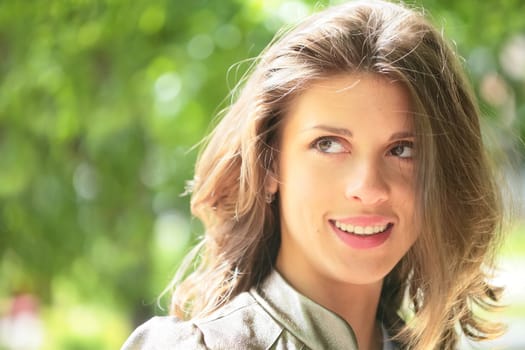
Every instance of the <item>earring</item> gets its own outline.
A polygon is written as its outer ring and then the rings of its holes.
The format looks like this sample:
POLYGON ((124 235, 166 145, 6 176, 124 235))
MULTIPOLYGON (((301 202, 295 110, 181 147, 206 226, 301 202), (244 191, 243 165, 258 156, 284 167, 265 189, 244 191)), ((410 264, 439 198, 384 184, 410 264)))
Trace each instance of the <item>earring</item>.
POLYGON ((273 201, 275 197, 275 193, 270 192, 266 192, 265 195, 265 202, 269 204, 271 204, 273 201))

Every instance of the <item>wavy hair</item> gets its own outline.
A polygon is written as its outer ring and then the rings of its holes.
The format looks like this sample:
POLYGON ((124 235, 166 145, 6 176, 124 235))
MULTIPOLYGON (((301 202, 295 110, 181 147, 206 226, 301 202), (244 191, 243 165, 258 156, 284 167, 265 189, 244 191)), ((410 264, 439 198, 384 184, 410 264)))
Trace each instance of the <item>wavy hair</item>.
POLYGON ((484 149, 480 127, 480 114, 472 91, 456 53, 422 13, 399 4, 381 1, 358 1, 331 7, 308 18, 292 29, 280 34, 261 54, 238 95, 210 135, 197 161, 191 201, 192 213, 204 223, 205 234, 200 244, 189 254, 172 282, 173 291, 171 313, 184 319, 206 315, 265 278, 273 267, 280 244, 278 199, 269 205, 265 200, 265 185, 276 163, 279 127, 291 100, 307 88, 314 80, 340 74, 369 73, 403 83, 410 93, 414 109, 413 116, 416 135, 416 214, 420 236, 411 249, 385 278, 377 316, 403 349, 452 349, 457 345, 461 332, 474 341, 494 338, 502 333, 504 326, 480 318, 478 311, 496 309, 501 290, 491 285, 489 281, 494 261, 494 254, 500 240, 502 213, 501 196, 484 149))

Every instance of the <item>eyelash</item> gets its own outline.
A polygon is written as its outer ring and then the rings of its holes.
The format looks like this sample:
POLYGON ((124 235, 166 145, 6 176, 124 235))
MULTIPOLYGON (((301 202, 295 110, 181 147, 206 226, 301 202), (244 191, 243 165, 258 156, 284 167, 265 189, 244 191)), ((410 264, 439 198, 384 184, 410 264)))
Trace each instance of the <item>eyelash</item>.
POLYGON ((414 142, 406 140, 402 140, 397 142, 394 146, 390 148, 389 153, 393 156, 395 156, 401 160, 405 161, 409 161, 413 159, 414 146, 414 142), (408 147, 412 150, 410 156, 406 157, 402 157, 393 153, 394 148, 395 149, 399 147, 408 147))
MULTIPOLYGON (((314 149, 321 153, 326 154, 335 154, 348 153, 350 148, 345 146, 345 141, 340 139, 339 137, 331 136, 323 136, 316 139, 310 144, 310 148, 314 149), (320 149, 320 143, 326 141, 333 142, 339 144, 345 151, 331 152, 324 151, 320 149)), ((406 140, 402 140, 397 142, 389 149, 388 154, 396 157, 404 161, 411 161, 413 157, 414 143, 413 141, 406 140), (410 148, 412 152, 409 156, 404 157, 394 154, 394 150, 399 147, 406 147, 410 148)))
POLYGON ((333 136, 323 136, 316 139, 310 144, 310 148, 314 149, 321 153, 326 154, 334 154, 347 153, 349 148, 344 145, 345 141, 340 139, 340 138, 333 136), (321 142, 326 142, 324 141, 328 141, 330 142, 339 144, 344 150, 345 151, 337 152, 329 152, 321 150, 319 146, 321 142))

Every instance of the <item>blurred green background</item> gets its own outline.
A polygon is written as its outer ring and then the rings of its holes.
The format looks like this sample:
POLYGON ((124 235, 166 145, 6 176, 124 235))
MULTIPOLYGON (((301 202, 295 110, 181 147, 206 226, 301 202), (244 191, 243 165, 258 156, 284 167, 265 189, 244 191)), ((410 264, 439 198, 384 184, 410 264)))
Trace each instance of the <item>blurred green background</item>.
MULTIPOLYGON (((135 326, 153 315, 166 313, 157 306, 157 298, 171 278, 182 256, 202 232, 200 224, 189 216, 189 197, 183 197, 185 182, 191 178, 196 152, 192 147, 209 131, 209 121, 227 102, 227 94, 251 63, 248 59, 257 55, 282 25, 294 22, 314 10, 339 1, 207 0, 112 0, 28 1, 2 0, 0 8, 0 349, 118 349, 135 326), (14 322, 23 315, 23 322, 14 322)), ((508 176, 517 199, 523 194, 522 152, 517 142, 525 133, 525 2, 520 0, 485 1, 469 0, 430 0, 410 2, 426 8, 437 25, 455 42, 482 103, 482 109, 495 141, 512 159, 517 170, 508 176)), ((525 329, 525 240, 518 224, 504 247, 502 283, 509 285, 508 300, 511 305, 500 317, 511 321, 511 331, 502 344, 518 346, 517 331, 525 329)))

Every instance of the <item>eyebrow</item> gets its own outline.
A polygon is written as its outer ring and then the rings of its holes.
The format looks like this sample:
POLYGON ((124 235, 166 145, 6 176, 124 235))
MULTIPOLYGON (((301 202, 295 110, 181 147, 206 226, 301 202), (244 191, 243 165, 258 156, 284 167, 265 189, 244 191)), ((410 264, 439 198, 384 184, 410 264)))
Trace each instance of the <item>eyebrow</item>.
POLYGON ((414 138, 415 136, 413 132, 409 131, 401 131, 393 134, 391 136, 389 140, 403 139, 406 138, 414 138))
MULTIPOLYGON (((326 131, 335 134, 347 137, 353 137, 352 133, 349 129, 345 128, 341 128, 320 124, 304 130, 302 131, 308 131, 314 129, 326 131)), ((413 132, 409 131, 402 131, 394 133, 390 136, 389 141, 406 138, 414 138, 415 136, 413 132)))
POLYGON ((332 126, 325 125, 319 124, 321 125, 316 125, 312 127, 302 130, 304 131, 308 131, 312 129, 314 129, 326 131, 335 134, 348 137, 352 137, 353 135, 351 131, 345 128, 332 127, 332 126))

